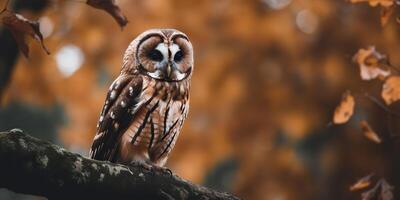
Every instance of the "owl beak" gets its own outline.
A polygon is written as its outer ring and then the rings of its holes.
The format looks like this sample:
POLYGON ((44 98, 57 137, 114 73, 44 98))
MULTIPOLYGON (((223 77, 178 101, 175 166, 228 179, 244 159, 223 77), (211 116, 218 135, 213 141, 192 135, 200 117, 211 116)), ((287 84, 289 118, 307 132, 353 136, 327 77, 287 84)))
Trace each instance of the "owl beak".
POLYGON ((167 71, 167 76, 170 77, 171 77, 172 69, 172 64, 170 61, 167 66, 166 73, 167 71))
POLYGON ((167 67, 167 69, 165 71, 168 78, 171 78, 172 72, 173 68, 172 70, 173 66, 172 67, 173 63, 170 61, 169 60, 167 67))

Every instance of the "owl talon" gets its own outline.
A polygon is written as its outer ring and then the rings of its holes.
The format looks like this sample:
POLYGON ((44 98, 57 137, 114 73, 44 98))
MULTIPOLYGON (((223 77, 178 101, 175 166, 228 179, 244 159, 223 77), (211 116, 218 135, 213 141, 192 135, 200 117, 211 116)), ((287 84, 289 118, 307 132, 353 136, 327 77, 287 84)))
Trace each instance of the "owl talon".
POLYGON ((168 176, 173 176, 173 173, 169 168, 165 168, 166 172, 170 175, 168 176))
POLYGON ((136 166, 134 167, 138 166, 142 167, 147 170, 150 171, 160 171, 164 173, 168 173, 170 177, 171 175, 172 177, 173 173, 169 168, 157 166, 147 162, 143 162, 133 161, 131 163, 130 161, 130 166, 136 166))
POLYGON ((168 168, 164 167, 158 167, 160 171, 162 171, 164 173, 168 173, 170 177, 171 176, 173 175, 172 171, 168 168))
POLYGON ((152 165, 152 169, 159 171, 161 171, 163 173, 168 173, 169 176, 172 176, 173 174, 173 173, 169 168, 156 166, 157 165, 152 165))
POLYGON ((154 168, 153 167, 151 164, 144 162, 133 161, 128 165, 135 167, 142 167, 147 170, 150 171, 154 168))

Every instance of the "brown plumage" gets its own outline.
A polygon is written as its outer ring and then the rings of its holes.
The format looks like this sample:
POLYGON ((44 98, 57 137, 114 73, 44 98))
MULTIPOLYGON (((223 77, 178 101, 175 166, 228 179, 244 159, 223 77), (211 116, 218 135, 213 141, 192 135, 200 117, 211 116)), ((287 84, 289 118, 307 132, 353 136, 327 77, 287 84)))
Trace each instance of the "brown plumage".
POLYGON ((152 29, 141 34, 131 43, 125 53, 121 73, 110 87, 99 121, 96 134, 90 152, 90 156, 95 159, 127 164, 134 162, 143 162, 161 167, 164 165, 178 137, 184 121, 188 113, 190 81, 193 69, 193 51, 191 43, 186 35, 174 29, 152 29))

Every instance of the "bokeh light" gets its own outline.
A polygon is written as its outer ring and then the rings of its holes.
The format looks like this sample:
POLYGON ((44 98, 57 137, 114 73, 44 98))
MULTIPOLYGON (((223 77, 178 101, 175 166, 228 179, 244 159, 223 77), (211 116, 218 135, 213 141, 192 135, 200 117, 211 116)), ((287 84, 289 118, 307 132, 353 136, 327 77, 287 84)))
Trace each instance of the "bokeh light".
POLYGON ((292 0, 263 0, 264 3, 272 9, 279 10, 284 8, 290 4, 292 0))
POLYGON ((305 9, 297 13, 296 18, 296 24, 299 29, 303 32, 309 34, 311 34, 315 32, 318 27, 318 18, 312 11, 305 9))
POLYGON ((68 77, 74 74, 74 72, 78 70, 81 66, 85 60, 84 55, 81 49, 78 47, 74 45, 70 44, 68 44, 59 49, 55 56, 56 62, 57 62, 57 66, 61 73, 64 77, 68 77))
POLYGON ((40 31, 42 34, 44 39, 45 38, 46 38, 50 36, 53 32, 54 28, 54 24, 52 20, 48 17, 44 16, 45 17, 42 17, 38 20, 40 24, 40 31))

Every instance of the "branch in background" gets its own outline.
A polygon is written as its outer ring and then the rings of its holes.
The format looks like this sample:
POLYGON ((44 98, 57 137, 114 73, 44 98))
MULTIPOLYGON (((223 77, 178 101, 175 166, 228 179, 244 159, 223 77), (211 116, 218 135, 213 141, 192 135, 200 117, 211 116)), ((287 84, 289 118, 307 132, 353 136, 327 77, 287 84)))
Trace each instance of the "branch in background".
POLYGON ((8 132, 4 132, 0 133, 0 188, 6 188, 19 193, 32 194, 46 197, 49 199, 239 199, 229 194, 215 191, 193 184, 167 172, 157 169, 149 170, 145 167, 141 166, 128 167, 123 165, 89 159, 77 154, 72 153, 62 148, 47 142, 42 141, 25 134, 20 130, 14 129, 8 132))

